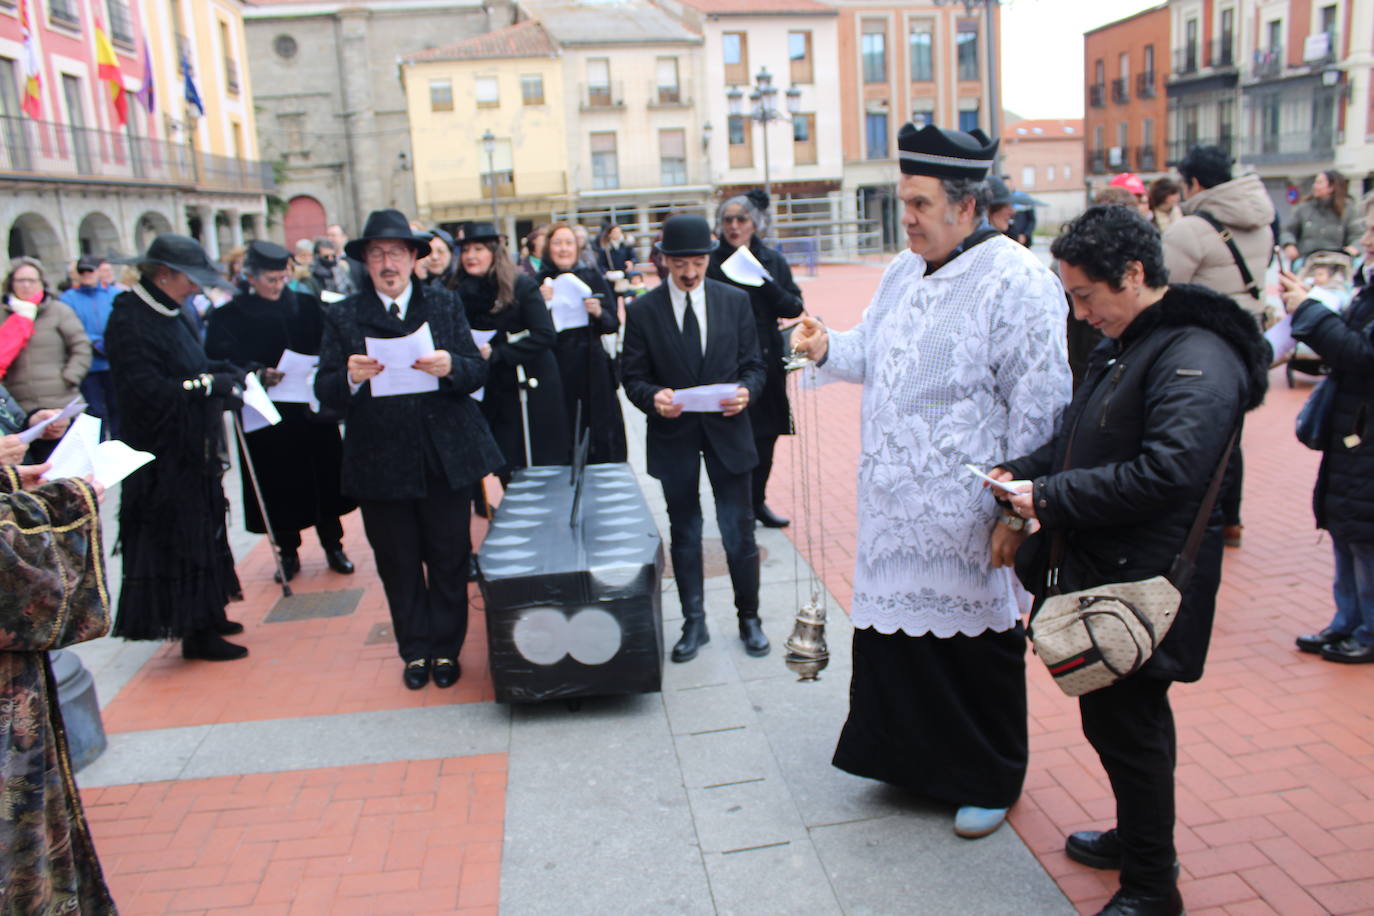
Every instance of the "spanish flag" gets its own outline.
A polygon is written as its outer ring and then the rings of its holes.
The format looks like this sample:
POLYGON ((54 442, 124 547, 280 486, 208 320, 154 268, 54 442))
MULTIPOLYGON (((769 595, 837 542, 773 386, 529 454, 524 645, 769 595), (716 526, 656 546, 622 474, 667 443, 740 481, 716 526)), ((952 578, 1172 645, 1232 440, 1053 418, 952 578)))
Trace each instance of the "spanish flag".
POLYGON ((96 56, 98 66, 97 75, 99 79, 108 82, 111 99, 115 113, 117 124, 122 127, 128 122, 128 105, 127 94, 124 89, 122 72, 111 43, 98 18, 95 27, 96 56))
POLYGON ((20 22, 23 46, 24 67, 23 94, 21 109, 33 119, 38 120, 41 116, 40 82, 41 76, 41 68, 30 25, 27 0, 20 0, 20 22))

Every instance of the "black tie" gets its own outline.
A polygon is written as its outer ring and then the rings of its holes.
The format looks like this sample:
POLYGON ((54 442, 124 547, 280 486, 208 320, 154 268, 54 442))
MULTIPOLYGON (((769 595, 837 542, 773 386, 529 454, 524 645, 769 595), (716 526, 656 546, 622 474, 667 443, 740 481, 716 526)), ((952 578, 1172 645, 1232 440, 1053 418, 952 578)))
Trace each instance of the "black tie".
POLYGON ((394 300, 391 304, 389 309, 391 316, 399 321, 401 317, 399 306, 394 300))
POLYGON ((683 343, 687 352, 687 366, 694 376, 699 374, 702 366, 702 350, 700 328, 692 304, 689 291, 686 295, 686 306, 683 317, 682 330, 683 343))

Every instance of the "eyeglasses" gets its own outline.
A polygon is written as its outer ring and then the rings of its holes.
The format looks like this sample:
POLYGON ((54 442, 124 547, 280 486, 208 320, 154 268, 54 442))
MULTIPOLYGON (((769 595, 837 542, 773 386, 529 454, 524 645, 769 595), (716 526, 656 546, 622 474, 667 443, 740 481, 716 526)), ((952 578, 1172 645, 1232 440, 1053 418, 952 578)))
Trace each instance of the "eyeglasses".
POLYGON ((12 285, 18 285, 22 284, 29 285, 41 285, 43 281, 39 278, 33 278, 16 276, 12 278, 12 285))
POLYGON ((387 260, 400 262, 412 255, 411 249, 404 247, 389 247, 385 248, 371 247, 366 251, 366 259, 371 262, 380 262, 387 260))
POLYGON ((752 222, 749 216, 742 214, 732 214, 723 216, 720 220, 724 223, 737 223, 752 222))

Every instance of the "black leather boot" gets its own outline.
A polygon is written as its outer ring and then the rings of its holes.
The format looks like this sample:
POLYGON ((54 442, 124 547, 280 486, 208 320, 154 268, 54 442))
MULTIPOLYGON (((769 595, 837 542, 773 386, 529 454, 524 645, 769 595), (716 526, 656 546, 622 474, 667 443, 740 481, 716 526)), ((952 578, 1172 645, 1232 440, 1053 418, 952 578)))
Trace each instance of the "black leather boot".
POLYGON ((283 551, 281 557, 281 562, 282 572, 278 573, 274 573, 274 582, 281 585, 283 581, 282 574, 284 573, 286 583, 290 581, 299 573, 301 567, 298 553, 294 551, 289 552, 283 551))
POLYGON ((782 528, 790 525, 790 519, 775 514, 765 503, 761 503, 756 506, 754 510, 757 521, 764 526, 770 528, 782 528))
POLYGON ((740 638, 743 642, 748 655, 756 657, 766 656, 770 651, 771 646, 761 627, 761 622, 756 612, 750 613, 741 612, 738 616, 740 638))
POLYGON ((1159 896, 1149 896, 1130 894, 1123 890, 1119 890, 1096 916, 1181 916, 1184 912, 1183 902, 1179 891, 1175 886, 1169 893, 1159 896))
POLYGON ((246 647, 231 643, 225 640, 212 630, 200 630, 183 638, 182 653, 184 659, 194 659, 212 661, 223 661, 234 660, 247 656, 249 651, 246 647))

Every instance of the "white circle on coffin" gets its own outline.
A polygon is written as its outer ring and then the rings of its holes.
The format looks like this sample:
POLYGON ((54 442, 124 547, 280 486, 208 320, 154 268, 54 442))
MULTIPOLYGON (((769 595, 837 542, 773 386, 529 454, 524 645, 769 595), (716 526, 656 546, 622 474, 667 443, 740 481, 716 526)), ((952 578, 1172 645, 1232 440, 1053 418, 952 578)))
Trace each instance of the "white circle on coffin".
POLYGON ((531 477, 547 477, 556 475, 562 473, 562 469, 557 467, 535 467, 531 468, 527 468, 525 472, 526 476, 531 477))
POLYGON ((521 502, 539 501, 542 497, 536 493, 509 493, 504 495, 502 501, 521 502))
POLYGON ((535 664, 547 666, 555 664, 566 655, 569 636, 569 621, 561 611, 545 608, 527 610, 514 625, 512 635, 516 648, 525 659, 535 664))
POLYGON ((622 630, 617 620, 608 612, 598 609, 587 609, 577 613, 568 622, 568 651, 575 660, 585 665, 601 665, 613 658, 620 649, 622 638, 622 630))
POLYGON ((605 561, 604 566, 600 563, 592 565, 589 571, 595 584, 602 587, 617 588, 622 588, 631 584, 641 573, 643 564, 631 564, 627 565, 622 562, 605 561))

